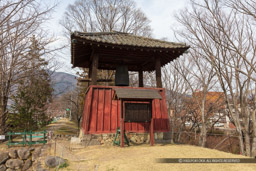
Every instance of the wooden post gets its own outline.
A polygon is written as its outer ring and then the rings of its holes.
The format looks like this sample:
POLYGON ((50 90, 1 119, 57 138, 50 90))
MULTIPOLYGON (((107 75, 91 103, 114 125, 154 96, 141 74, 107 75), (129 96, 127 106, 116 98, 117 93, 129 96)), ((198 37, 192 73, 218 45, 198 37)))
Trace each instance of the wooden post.
POLYGON ((88 76, 90 80, 92 77, 92 63, 90 63, 88 76))
POLYGON ((97 81, 97 74, 98 66, 99 54, 94 54, 92 58, 92 65, 91 63, 92 67, 91 75, 92 79, 92 85, 96 85, 97 81))
POLYGON ((153 146, 154 144, 154 121, 152 117, 150 127, 150 145, 153 146))
POLYGON ((155 60, 155 66, 156 80, 156 84, 157 88, 162 88, 161 73, 161 61, 159 57, 156 57, 155 60))
POLYGON ((54 156, 56 156, 56 149, 57 151, 56 147, 56 143, 57 139, 55 137, 55 145, 54 152, 54 156))
POLYGON ((121 120, 120 127, 120 132, 121 138, 120 136, 121 140, 121 147, 124 147, 124 124, 123 109, 123 101, 121 98, 121 118, 120 122, 121 120))
POLYGON ((143 87, 143 71, 141 69, 139 72, 139 87, 143 87))

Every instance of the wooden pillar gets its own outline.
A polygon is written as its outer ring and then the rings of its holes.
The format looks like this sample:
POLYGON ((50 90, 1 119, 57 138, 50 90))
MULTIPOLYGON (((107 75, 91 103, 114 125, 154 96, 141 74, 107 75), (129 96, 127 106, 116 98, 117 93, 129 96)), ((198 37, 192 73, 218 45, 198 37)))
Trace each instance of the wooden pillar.
POLYGON ((124 147, 124 124, 123 109, 123 100, 121 100, 121 118, 120 123, 121 121, 120 126, 120 132, 121 138, 120 136, 121 140, 121 147, 124 147))
POLYGON ((94 54, 92 57, 92 61, 91 65, 92 69, 90 75, 91 73, 92 85, 96 85, 97 81, 97 74, 98 66, 99 54, 94 54))
POLYGON ((141 69, 139 72, 139 87, 143 87, 143 71, 141 69))
POLYGON ((91 80, 92 77, 92 63, 90 63, 88 76, 91 80))
POLYGON ((155 66, 156 80, 156 84, 157 88, 162 88, 161 73, 161 61, 159 57, 156 57, 155 60, 155 66))
POLYGON ((150 125, 150 145, 153 146, 154 144, 154 120, 152 117, 150 125))
POLYGON ((154 144, 154 121, 153 117, 154 119, 153 114, 153 108, 152 104, 153 106, 153 102, 151 99, 150 104, 151 108, 150 106, 151 115, 150 130, 150 145, 153 146, 154 144))

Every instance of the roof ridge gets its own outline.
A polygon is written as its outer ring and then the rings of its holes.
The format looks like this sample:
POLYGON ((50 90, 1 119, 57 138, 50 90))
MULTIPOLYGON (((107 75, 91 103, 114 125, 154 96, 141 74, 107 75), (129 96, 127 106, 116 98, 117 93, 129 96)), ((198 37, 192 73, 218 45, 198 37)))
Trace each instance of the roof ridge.
POLYGON ((120 32, 118 31, 101 32, 83 32, 75 31, 71 34, 85 35, 89 36, 94 35, 102 35, 117 34, 126 34, 127 35, 131 33, 120 32))
POLYGON ((105 35, 118 34, 122 34, 127 35, 132 37, 136 37, 146 40, 150 40, 159 42, 163 43, 167 43, 170 44, 170 43, 178 45, 183 45, 187 46, 186 45, 185 43, 178 43, 167 41, 157 39, 149 37, 145 37, 137 35, 135 35, 132 33, 123 32, 119 31, 111 30, 113 31, 107 32, 82 32, 76 31, 74 32, 79 34, 91 36, 92 35, 105 35))
POLYGON ((127 34, 134 37, 142 38, 143 39, 155 41, 163 43, 167 43, 170 44, 170 43, 174 44, 178 45, 177 44, 181 45, 185 45, 186 47, 186 44, 184 43, 179 43, 167 41, 161 40, 155 38, 147 37, 140 36, 132 34, 127 34))
POLYGON ((71 36, 79 37, 82 38, 87 39, 91 41, 106 43, 116 44, 121 45, 125 45, 141 47, 166 48, 190 48, 184 43, 179 43, 166 41, 153 38, 140 36, 129 33, 115 31, 107 32, 82 32, 74 31, 71 36))

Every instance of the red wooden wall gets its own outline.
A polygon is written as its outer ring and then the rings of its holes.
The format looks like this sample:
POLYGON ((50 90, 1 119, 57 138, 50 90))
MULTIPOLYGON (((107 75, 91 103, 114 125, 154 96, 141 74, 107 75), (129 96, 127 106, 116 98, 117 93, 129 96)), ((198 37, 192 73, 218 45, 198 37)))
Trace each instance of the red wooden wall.
MULTIPOLYGON (((87 92, 85 100, 83 115, 82 124, 81 126, 84 133, 86 134, 115 133, 118 127, 120 127, 121 104, 121 100, 114 100, 114 92, 115 92, 113 88, 117 88, 116 86, 90 86, 87 92)), ((168 114, 165 96, 165 90, 162 88, 141 88, 137 87, 134 89, 153 89, 158 90, 162 97, 162 99, 154 99, 152 103, 152 113, 154 120, 154 132, 165 132, 169 131, 169 125, 168 114)), ((125 123, 125 132, 149 132, 149 123, 135 123, 129 122, 131 123, 125 123)), ((132 87, 124 87, 127 88, 134 88, 132 87)), ((118 87, 119 88, 123 87, 118 87)))

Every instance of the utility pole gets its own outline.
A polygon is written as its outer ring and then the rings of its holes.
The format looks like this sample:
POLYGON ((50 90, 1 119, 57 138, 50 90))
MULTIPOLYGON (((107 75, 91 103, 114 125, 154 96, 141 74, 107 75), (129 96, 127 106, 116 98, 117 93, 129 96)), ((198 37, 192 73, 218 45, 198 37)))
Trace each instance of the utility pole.
POLYGON ((64 118, 68 117, 67 116, 67 112, 71 110, 68 108, 67 107, 65 113, 64 118))
POLYGON ((70 103, 71 101, 71 106, 69 119, 71 122, 72 118, 72 93, 71 95, 71 99, 70 103))

